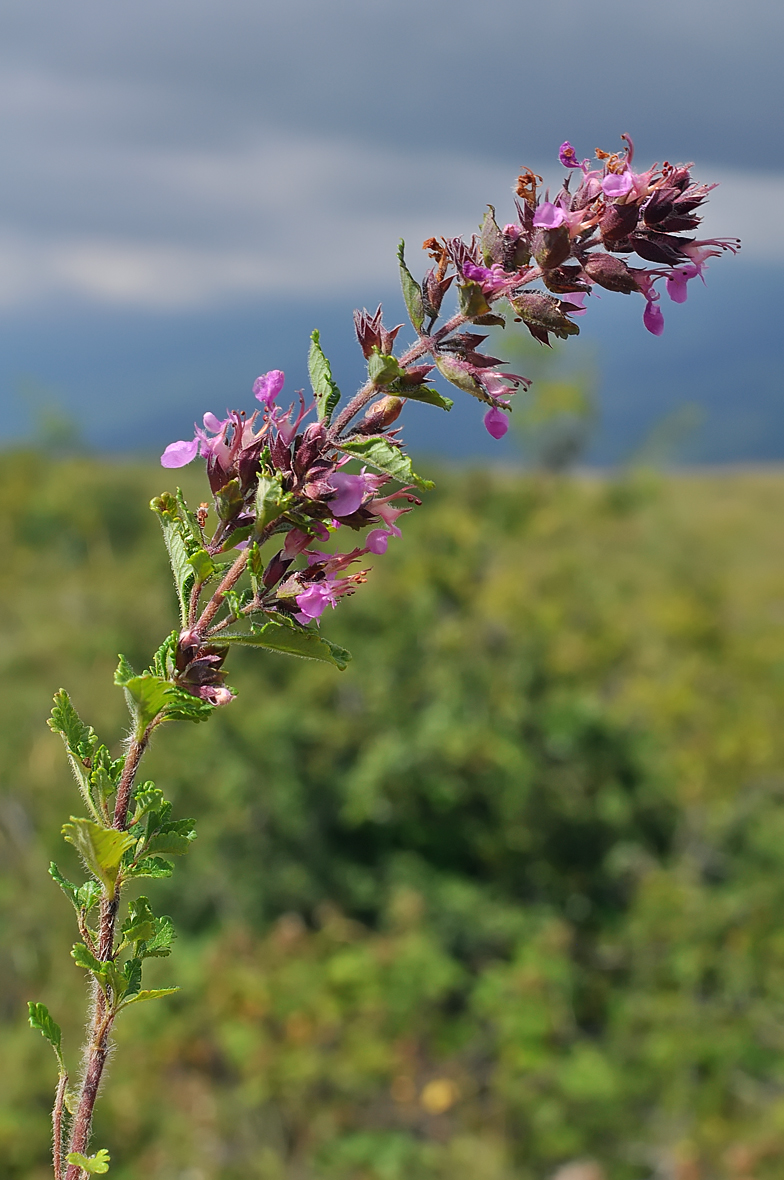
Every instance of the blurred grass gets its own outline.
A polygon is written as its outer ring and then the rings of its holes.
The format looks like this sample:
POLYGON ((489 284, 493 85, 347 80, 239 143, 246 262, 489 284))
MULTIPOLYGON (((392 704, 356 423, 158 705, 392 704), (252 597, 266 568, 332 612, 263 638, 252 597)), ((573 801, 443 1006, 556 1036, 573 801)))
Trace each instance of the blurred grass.
MULTIPOLYGON (((360 593, 323 621, 325 634, 355 653, 347 672, 257 653, 234 653, 231 679, 241 696, 208 725, 161 733, 146 770, 175 801, 176 812, 198 816, 199 839, 171 882, 151 884, 156 910, 172 913, 182 934, 172 959, 156 964, 158 981, 184 984, 177 998, 125 1016, 96 1125, 96 1144, 111 1149, 116 1180, 307 1180, 539 1180, 569 1158, 595 1157, 613 1180, 779 1177, 784 1163, 784 790, 781 712, 784 701, 784 475, 774 473, 585 479, 447 471, 360 593)), ((77 872, 58 827, 77 804, 58 740, 44 727, 53 691, 63 685, 102 737, 117 739, 124 723, 122 695, 110 685, 118 650, 140 666, 175 620, 165 556, 147 500, 166 485, 159 468, 7 453, 0 474, 2 637, 0 792, 3 1065, 0 1086, 0 1174, 18 1180, 46 1177, 53 1070, 44 1043, 25 1027, 24 1000, 42 999, 62 1023, 73 1068, 83 1020, 83 978, 67 957, 74 934, 65 902, 45 875, 49 858, 77 872)), ((197 502, 204 493, 197 477, 185 473, 197 502)))

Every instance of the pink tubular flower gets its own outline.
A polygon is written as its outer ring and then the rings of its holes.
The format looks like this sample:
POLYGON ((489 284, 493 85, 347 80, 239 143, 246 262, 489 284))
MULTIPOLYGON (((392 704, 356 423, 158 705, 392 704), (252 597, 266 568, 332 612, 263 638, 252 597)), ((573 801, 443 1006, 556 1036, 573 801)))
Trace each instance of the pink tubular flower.
POLYGON ((504 270, 500 264, 496 264, 489 268, 466 261, 462 267, 462 272, 465 279, 479 283, 486 294, 493 294, 500 290, 509 283, 510 276, 504 270))
POLYGON ((296 596, 296 602, 299 609, 299 621, 304 623, 320 618, 328 603, 334 607, 336 603, 335 593, 331 585, 326 582, 309 584, 305 590, 296 596))
POLYGON ((367 535, 365 544, 367 550, 375 554, 380 555, 386 553, 388 542, 390 537, 398 537, 402 536, 401 529, 394 524, 390 524, 386 529, 374 529, 367 535))
POLYGON ((490 435, 495 439, 499 439, 507 433, 509 426, 508 417, 499 407, 494 405, 485 413, 483 421, 485 427, 490 435))
POLYGON ((171 443, 166 448, 161 457, 160 462, 164 468, 179 468, 188 464, 196 457, 199 447, 199 441, 197 437, 192 440, 182 440, 171 443))
POLYGON ((664 318, 661 310, 657 303, 648 299, 643 317, 643 323, 647 330, 656 336, 662 335, 664 328, 664 318))
POLYGON ((674 269, 666 278, 666 287, 668 295, 673 302, 680 303, 686 302, 688 293, 687 288, 688 281, 701 275, 700 268, 694 265, 687 265, 682 267, 674 269))
POLYGON ((606 197, 613 200, 626 196, 632 188, 634 183, 631 173, 627 170, 620 173, 608 173, 602 181, 602 190, 606 197))
POLYGON ((185 466, 193 460, 199 452, 204 456, 211 454, 223 441, 224 429, 229 423, 231 419, 220 420, 210 412, 206 412, 203 417, 204 430, 196 425, 193 440, 180 440, 167 446, 160 460, 162 466, 166 468, 177 468, 185 466), (212 432, 215 437, 210 438, 206 431, 212 432))
POLYGON ((588 164, 588 160, 578 161, 575 150, 569 141, 566 141, 560 145, 559 154, 559 160, 564 167, 571 169, 579 169, 586 171, 588 164))
POLYGON ((256 379, 253 386, 253 392, 256 398, 270 408, 283 386, 285 378, 282 370, 271 370, 256 379))
POLYGON ((564 295, 562 302, 567 306, 563 309, 572 317, 586 314, 588 309, 584 306, 584 302, 587 296, 588 292, 571 292, 564 295))
POLYGON ((360 475, 354 475, 340 471, 335 471, 329 477, 329 484, 337 493, 336 498, 329 500, 329 506, 335 517, 346 517, 351 515, 359 509, 366 495, 377 490, 379 485, 383 482, 383 477, 370 474, 363 471, 360 475))
POLYGON ((566 218, 563 210, 560 206, 548 201, 544 201, 537 209, 533 218, 533 226, 539 228, 551 229, 559 227, 564 224, 566 218))

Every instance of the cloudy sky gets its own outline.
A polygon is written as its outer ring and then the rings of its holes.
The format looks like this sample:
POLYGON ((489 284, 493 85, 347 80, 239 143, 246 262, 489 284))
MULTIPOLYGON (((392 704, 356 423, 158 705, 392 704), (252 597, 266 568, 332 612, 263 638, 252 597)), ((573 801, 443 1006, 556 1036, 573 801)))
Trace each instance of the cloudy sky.
MULTIPOLYGON (((558 183, 557 146, 568 137, 582 156, 597 146, 614 149, 623 130, 635 136, 639 161, 694 160, 700 179, 720 181, 704 229, 744 237, 743 256, 714 264, 731 271, 679 309, 675 343, 662 338, 659 362, 683 365, 683 348, 695 331, 709 354, 711 326, 723 348, 736 282, 764 308, 754 321, 765 341, 739 340, 737 348, 769 350, 783 245, 784 175, 781 125, 784 6, 771 0, 732 4, 706 0, 560 2, 432 0, 142 0, 124 6, 89 0, 5 0, 0 21, 0 133, 4 163, 0 200, 0 383, 7 404, 6 435, 29 429, 17 390, 23 377, 49 387, 101 445, 120 427, 130 444, 155 443, 155 434, 200 411, 187 403, 189 386, 202 397, 221 371, 242 382, 242 371, 274 364, 275 338, 286 362, 315 317, 337 324, 337 312, 393 294, 396 240, 406 236, 414 252, 426 234, 472 232, 487 201, 507 209, 516 169, 528 163, 558 183), (128 390, 143 386, 135 418, 128 390)), ((625 364, 649 364, 627 339, 635 319, 602 308, 595 330, 603 342, 622 330, 625 364)), ((768 384, 782 378, 772 353, 763 366, 768 384)), ((621 396, 610 380, 607 405, 621 396)), ((745 362, 737 350, 732 362, 740 373, 745 362)))

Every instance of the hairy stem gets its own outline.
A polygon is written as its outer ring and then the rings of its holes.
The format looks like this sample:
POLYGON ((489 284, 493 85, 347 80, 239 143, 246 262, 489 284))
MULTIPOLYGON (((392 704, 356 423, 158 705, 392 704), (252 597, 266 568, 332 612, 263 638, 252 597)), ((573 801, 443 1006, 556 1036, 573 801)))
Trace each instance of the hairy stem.
MULTIPOLYGON (((88 1146, 92 1117, 104 1067, 109 1054, 109 1035, 114 1015, 107 1010, 106 999, 96 983, 94 1003, 90 1032, 85 1055, 85 1067, 80 1096, 69 1145, 68 1153, 77 1152, 85 1155, 88 1146)), ((82 1170, 77 1164, 68 1164, 64 1180, 77 1180, 82 1170)))
MULTIPOLYGON (((93 1005, 88 1036, 84 1050, 84 1071, 77 1109, 73 1124, 68 1151, 86 1154, 94 1108, 105 1064, 110 1050, 109 1037, 115 1014, 110 1009, 105 995, 98 984, 93 983, 93 1005)), ((156 724, 157 718, 145 730, 141 738, 132 739, 127 752, 122 774, 118 784, 113 823, 114 829, 122 831, 126 829, 129 804, 137 770, 156 724)), ((118 885, 112 898, 104 897, 101 902, 98 935, 97 958, 103 962, 109 961, 114 955, 115 930, 120 901, 120 890, 118 885)), ((69 1164, 64 1177, 55 1162, 55 1180, 77 1180, 81 1170, 77 1165, 69 1164)), ((60 1134, 62 1134, 62 1108, 60 1114, 60 1134)))
POLYGON ((62 1180, 62 1172, 64 1159, 63 1144, 63 1119, 64 1103, 68 1080, 68 1073, 60 1072, 52 1116, 53 1140, 53 1162, 54 1180, 62 1180))

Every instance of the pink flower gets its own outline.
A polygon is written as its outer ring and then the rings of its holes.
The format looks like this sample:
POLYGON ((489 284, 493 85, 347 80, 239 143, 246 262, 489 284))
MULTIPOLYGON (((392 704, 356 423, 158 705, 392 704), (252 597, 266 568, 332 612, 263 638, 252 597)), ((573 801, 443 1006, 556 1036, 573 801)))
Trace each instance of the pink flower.
POLYGON ((283 386, 285 378, 282 370, 271 370, 256 379, 253 386, 253 392, 256 398, 270 407, 283 386))
POLYGON ((180 440, 167 446, 160 460, 162 466, 166 468, 177 468, 185 466, 193 460, 199 452, 204 456, 211 454, 222 444, 224 431, 231 418, 220 420, 210 412, 206 412, 203 417, 204 430, 196 425, 193 440, 180 440), (216 437, 210 438, 205 431, 211 431, 216 437))
POLYGON ((462 271, 464 278, 481 284, 485 294, 493 294, 508 284, 510 277, 499 263, 490 268, 477 265, 467 260, 462 267, 462 271))
POLYGON ((320 618, 327 604, 335 605, 335 596, 332 587, 324 581, 320 583, 311 583, 303 592, 296 596, 296 602, 299 608, 301 622, 309 621, 320 618))
POLYGON ((182 440, 171 443, 166 448, 160 459, 161 465, 165 468, 179 468, 188 464, 196 457, 199 447, 199 441, 197 437, 192 440, 182 440))
POLYGON ((631 173, 627 170, 621 173, 608 173, 604 178, 602 182, 602 190, 607 197, 612 200, 620 198, 628 194, 632 188, 634 183, 631 173))
POLYGON ((507 433, 509 426, 507 415, 496 406, 492 406, 486 413, 483 420, 485 427, 490 435, 495 439, 499 439, 507 433))
POLYGON ((533 226, 548 229, 557 228, 565 223, 566 218, 563 209, 557 205, 548 201, 544 201, 537 209, 533 218, 533 226))
POLYGON ((375 492, 383 481, 383 477, 370 474, 363 471, 360 475, 354 475, 340 471, 336 471, 329 476, 329 485, 336 490, 337 496, 329 501, 329 506, 335 517, 346 517, 351 515, 359 509, 367 493, 375 492))
POLYGON ((588 309, 584 306, 584 302, 588 293, 586 292, 573 292, 564 295, 563 303, 567 305, 564 310, 573 317, 586 314, 588 309))
POLYGON ((646 303, 646 307, 643 317, 643 323, 647 330, 656 336, 660 336, 664 330, 664 319, 663 314, 657 303, 649 299, 646 303))
POLYGON ((588 165, 588 160, 578 161, 576 156, 576 152, 569 141, 565 141, 560 147, 559 152, 559 160, 564 167, 572 169, 581 169, 585 171, 588 165))
POLYGON ((688 265, 673 270, 666 278, 666 286, 667 292, 672 301, 678 303, 684 303, 687 299, 687 285, 689 280, 700 275, 700 268, 694 265, 688 265))
POLYGON ((398 528, 388 529, 376 529, 371 531, 366 538, 366 546, 367 550, 377 555, 381 555, 386 553, 389 538, 396 535, 400 536, 401 532, 398 528))

